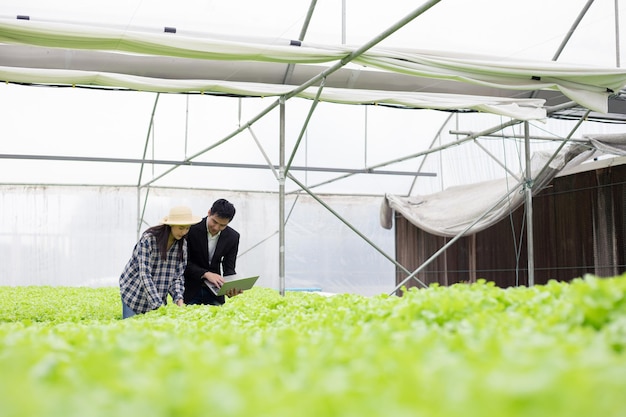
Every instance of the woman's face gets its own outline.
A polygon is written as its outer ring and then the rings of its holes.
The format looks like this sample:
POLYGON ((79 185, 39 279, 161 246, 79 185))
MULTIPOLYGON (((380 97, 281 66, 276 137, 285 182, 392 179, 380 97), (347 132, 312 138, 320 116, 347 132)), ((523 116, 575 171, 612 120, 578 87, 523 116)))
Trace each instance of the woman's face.
POLYGON ((191 226, 189 225, 171 225, 171 235, 173 236, 175 240, 179 240, 183 238, 188 232, 189 231, 191 226))

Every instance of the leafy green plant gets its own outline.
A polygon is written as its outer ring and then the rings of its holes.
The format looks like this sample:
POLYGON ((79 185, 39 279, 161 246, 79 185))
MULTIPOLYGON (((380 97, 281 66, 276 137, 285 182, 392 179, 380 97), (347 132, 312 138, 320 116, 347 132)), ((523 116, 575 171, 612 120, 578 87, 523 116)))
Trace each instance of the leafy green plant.
POLYGON ((118 288, 0 287, 0 402, 4 417, 148 415, 153 416, 383 416, 508 416, 557 417, 579 415, 623 416, 626 412, 622 397, 626 389, 626 276, 604 279, 590 276, 567 283, 551 282, 544 286, 501 289, 488 282, 407 290, 402 297, 383 295, 372 297, 343 294, 328 297, 313 293, 289 292, 282 297, 276 290, 258 287, 232 299, 222 306, 170 306, 122 321, 118 288))

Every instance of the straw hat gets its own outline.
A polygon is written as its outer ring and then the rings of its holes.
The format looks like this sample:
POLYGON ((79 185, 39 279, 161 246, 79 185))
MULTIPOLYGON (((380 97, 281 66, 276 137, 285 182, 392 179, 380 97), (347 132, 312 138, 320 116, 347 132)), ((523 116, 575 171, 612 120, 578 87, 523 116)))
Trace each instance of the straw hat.
POLYGON ((165 217, 161 220, 161 224, 174 225, 190 225, 198 223, 202 217, 194 216, 190 208, 185 206, 177 206, 170 209, 169 215, 165 217))

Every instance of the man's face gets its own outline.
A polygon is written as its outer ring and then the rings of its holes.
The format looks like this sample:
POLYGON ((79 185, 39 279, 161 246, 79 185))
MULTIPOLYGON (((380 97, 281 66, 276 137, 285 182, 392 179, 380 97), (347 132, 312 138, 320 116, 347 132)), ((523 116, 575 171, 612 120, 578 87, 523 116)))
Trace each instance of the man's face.
POLYGON ((215 235, 226 228, 230 220, 223 218, 219 217, 216 215, 212 215, 209 210, 208 217, 208 229, 211 235, 215 235))

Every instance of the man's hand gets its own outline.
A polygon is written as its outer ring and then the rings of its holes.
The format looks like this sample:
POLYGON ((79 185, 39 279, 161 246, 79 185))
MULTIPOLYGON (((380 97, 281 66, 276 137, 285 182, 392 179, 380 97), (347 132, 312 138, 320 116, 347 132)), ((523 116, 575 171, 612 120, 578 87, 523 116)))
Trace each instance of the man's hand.
POLYGON ((243 290, 238 289, 234 288, 233 288, 227 292, 226 295, 229 297, 233 297, 239 294, 243 293, 243 290))
POLYGON ((202 278, 206 279, 211 283, 220 289, 224 282, 224 281, 223 277, 221 275, 207 271, 203 274, 202 278))

